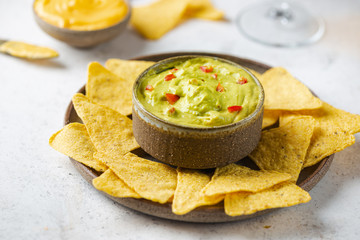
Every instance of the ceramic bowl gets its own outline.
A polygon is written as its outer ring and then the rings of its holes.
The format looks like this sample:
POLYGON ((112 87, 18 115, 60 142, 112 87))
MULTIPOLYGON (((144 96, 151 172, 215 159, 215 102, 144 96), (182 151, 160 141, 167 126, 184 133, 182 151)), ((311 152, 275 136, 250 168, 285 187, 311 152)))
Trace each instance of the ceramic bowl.
POLYGON ((260 139, 263 113, 264 96, 264 92, 259 80, 243 67, 231 61, 214 57, 208 57, 233 65, 248 72, 255 80, 260 89, 260 95, 259 102, 254 112, 244 119, 234 123, 226 125, 213 127, 194 127, 175 124, 160 118, 145 109, 138 99, 137 95, 137 91, 143 78, 148 74, 161 71, 168 67, 171 63, 176 63, 197 57, 207 57, 209 56, 191 56, 187 55, 166 59, 157 63, 146 70, 139 76, 134 84, 133 91, 133 110, 132 115, 134 136, 141 147, 148 153, 155 158, 165 163, 172 165, 186 168, 201 169, 220 167, 239 160, 248 155, 257 145, 260 139))
POLYGON ((38 16, 36 12, 33 7, 34 17, 36 22, 42 30, 51 36, 72 46, 77 47, 92 47, 101 43, 106 42, 114 38, 126 29, 126 27, 130 19, 131 13, 131 7, 128 0, 125 0, 128 7, 128 11, 125 17, 118 23, 107 28, 100 29, 96 30, 84 31, 78 30, 74 30, 58 27, 54 25, 48 23, 38 16))

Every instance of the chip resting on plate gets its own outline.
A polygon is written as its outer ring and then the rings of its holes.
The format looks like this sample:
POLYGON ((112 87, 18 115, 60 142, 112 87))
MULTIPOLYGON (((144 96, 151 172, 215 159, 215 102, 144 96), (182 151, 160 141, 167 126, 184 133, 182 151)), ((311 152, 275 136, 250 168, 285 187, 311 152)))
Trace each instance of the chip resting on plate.
POLYGON ((259 144, 249 156, 257 165, 260 169, 267 170, 274 170, 280 172, 289 173, 292 177, 292 181, 296 182, 303 165, 305 157, 315 126, 315 119, 309 116, 304 116, 295 118, 287 124, 280 127, 263 131, 261 137, 259 144))
POLYGON ((281 111, 273 110, 264 110, 262 126, 263 130, 265 128, 273 125, 278 121, 281 111))
POLYGON ((282 173, 274 171, 260 170, 253 170, 247 167, 234 164, 230 164, 221 168, 216 168, 215 172, 210 181, 203 189, 203 193, 208 196, 216 196, 216 195, 242 191, 253 192, 257 192, 273 186, 277 184, 291 179, 291 175, 286 173, 282 173))
POLYGON ((70 123, 50 137, 49 142, 50 146, 56 150, 96 170, 101 172, 105 171, 108 167, 101 162, 94 159, 93 155, 96 151, 95 147, 91 141, 86 128, 83 124, 79 123, 70 123))
POLYGON ((203 195, 201 190, 210 182, 210 176, 204 173, 199 170, 178 168, 177 171, 177 184, 172 205, 172 212, 178 215, 182 215, 187 213, 200 206, 209 205, 213 205, 223 200, 225 195, 219 195, 210 197, 203 195))
POLYGON ((108 194, 115 197, 125 198, 129 197, 134 198, 140 198, 142 197, 138 194, 121 180, 111 169, 108 169, 98 177, 93 179, 92 181, 93 185, 95 188, 108 194))
POLYGON ((99 105, 92 102, 85 96, 83 94, 77 93, 72 98, 75 110, 84 123, 91 139, 97 151, 103 152, 110 156, 121 156, 134 149, 138 148, 139 146, 134 137, 132 127, 132 121, 128 118, 120 113, 105 106, 99 105))
POLYGON ((302 114, 314 117, 315 119, 315 129, 307 153, 303 167, 307 167, 312 166, 331 154, 338 152, 355 143, 355 137, 352 135, 360 131, 360 116, 355 114, 348 113, 342 110, 335 108, 327 103, 323 102, 323 106, 319 109, 315 110, 302 111, 295 113, 285 113, 280 116, 280 125, 285 125, 286 123, 302 114))
POLYGON ((108 59, 105 64, 105 67, 111 71, 113 73, 121 77, 122 78, 126 81, 128 86, 127 90, 132 93, 132 87, 135 81, 140 74, 149 67, 156 63, 155 62, 149 61, 130 60, 116 59, 108 59))
POLYGON ((97 153, 93 156, 104 163, 122 180, 131 188, 142 197, 155 202, 164 203, 168 202, 174 194, 177 183, 177 174, 175 169, 167 165, 142 158, 132 153, 128 153, 123 156, 106 156, 105 154, 97 153))
POLYGON ((261 76, 261 82, 264 88, 265 94, 266 96, 264 104, 264 108, 267 110, 294 110, 313 109, 320 108, 322 104, 321 100, 314 96, 306 86, 296 79, 288 72, 283 68, 279 67, 275 67, 268 70, 261 76))
POLYGON ((126 80, 120 76, 114 74, 110 71, 97 62, 91 62, 88 67, 88 80, 86 86, 86 96, 92 101, 99 104, 104 105, 125 115, 130 115, 132 112, 132 85, 126 80))
POLYGON ((227 194, 224 200, 224 206, 226 214, 231 216, 235 216, 252 214, 258 211, 274 208, 287 207, 310 201, 311 199, 310 195, 305 191, 293 183, 289 182, 285 182, 274 186, 274 187, 255 193, 249 193, 243 192, 227 194))

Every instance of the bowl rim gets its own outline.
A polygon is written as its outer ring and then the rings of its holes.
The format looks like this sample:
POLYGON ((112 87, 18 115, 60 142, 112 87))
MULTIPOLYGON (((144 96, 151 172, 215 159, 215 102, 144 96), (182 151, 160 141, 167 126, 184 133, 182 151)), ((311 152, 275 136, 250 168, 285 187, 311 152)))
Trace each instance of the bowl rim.
POLYGON ((108 31, 116 28, 123 23, 129 21, 131 16, 132 8, 130 2, 130 0, 123 0, 126 4, 127 8, 127 12, 125 16, 118 22, 112 25, 103 28, 91 30, 78 30, 61 27, 52 24, 46 21, 41 17, 40 17, 35 9, 35 2, 39 0, 34 0, 32 6, 33 15, 37 18, 37 20, 42 22, 42 23, 59 30, 65 33, 77 34, 86 33, 100 33, 103 31, 108 31))
POLYGON ((190 131, 204 131, 208 132, 215 131, 231 129, 236 128, 240 126, 246 125, 254 119, 263 109, 265 97, 265 93, 262 85, 260 81, 246 68, 230 60, 215 56, 205 55, 191 54, 193 55, 181 55, 164 59, 157 62, 153 65, 144 70, 137 78, 134 83, 132 89, 133 109, 138 108, 144 113, 148 115, 155 120, 169 127, 176 128, 181 130, 190 131), (260 97, 257 105, 254 111, 250 114, 244 118, 236 122, 233 122, 229 124, 208 127, 204 126, 194 126, 179 124, 174 123, 161 118, 146 109, 144 105, 139 101, 138 97, 137 90, 141 82, 142 78, 152 70, 162 66, 169 63, 180 61, 184 61, 194 58, 208 58, 220 61, 231 65, 239 68, 243 70, 251 76, 260 90, 260 97))

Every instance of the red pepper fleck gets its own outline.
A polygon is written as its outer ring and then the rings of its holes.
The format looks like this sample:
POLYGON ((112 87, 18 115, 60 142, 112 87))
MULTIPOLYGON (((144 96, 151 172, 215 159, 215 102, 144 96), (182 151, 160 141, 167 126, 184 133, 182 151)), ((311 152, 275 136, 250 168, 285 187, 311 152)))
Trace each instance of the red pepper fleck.
POLYGON ((180 98, 181 97, 175 94, 167 93, 165 95, 168 102, 172 105, 176 103, 180 98))
POLYGON ((173 74, 170 74, 166 75, 164 79, 165 81, 169 81, 173 79, 174 78, 175 78, 177 77, 173 74))
POLYGON ((215 73, 211 75, 214 79, 217 79, 217 74, 215 73))
POLYGON ((151 85, 147 85, 145 89, 150 91, 154 90, 154 87, 151 85))
POLYGON ((208 73, 213 71, 213 67, 211 66, 200 66, 200 68, 203 72, 208 73))
POLYGON ((220 81, 217 86, 216 91, 221 92, 222 92, 226 89, 220 84, 220 81))
POLYGON ((242 106, 234 105, 235 106, 231 106, 227 108, 230 113, 240 111, 242 108, 242 106))
POLYGON ((174 114, 175 112, 175 108, 173 107, 169 109, 168 112, 170 114, 174 114))
POLYGON ((173 73, 179 70, 176 68, 174 68, 169 71, 172 73, 173 73))
POLYGON ((244 77, 240 78, 242 79, 237 80, 237 82, 235 83, 243 85, 244 84, 248 83, 248 80, 244 77))

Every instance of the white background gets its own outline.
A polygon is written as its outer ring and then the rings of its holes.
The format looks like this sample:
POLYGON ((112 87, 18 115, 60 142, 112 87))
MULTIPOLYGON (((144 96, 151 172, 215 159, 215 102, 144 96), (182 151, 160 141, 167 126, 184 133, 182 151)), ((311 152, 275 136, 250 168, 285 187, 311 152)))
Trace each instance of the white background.
MULTIPOLYGON (((104 64, 108 58, 130 58, 150 54, 179 51, 202 51, 228 54, 255 60, 274 66, 283 66, 308 86, 323 100, 338 108, 360 115, 360 2, 356 0, 334 1, 301 1, 301 3, 323 17, 327 25, 325 36, 317 43, 310 46, 288 49, 263 46, 247 39, 237 31, 234 21, 237 12, 255 1, 218 0, 213 3, 225 12, 228 21, 218 22, 191 20, 182 24, 159 40, 151 41, 142 38, 130 28, 120 36, 110 42, 91 49, 76 49, 49 37, 34 23, 31 0, 0 0, 0 38, 18 40, 54 48, 61 53, 57 60, 34 62, 18 59, 5 55, 0 56, 0 239, 208 239, 360 239, 360 154, 359 134, 354 145, 337 154, 328 173, 311 192, 312 199, 309 203, 277 211, 251 220, 224 224, 191 224, 160 219, 138 213, 117 204, 100 194, 80 176, 67 157, 49 147, 48 140, 51 134, 62 128, 65 110, 73 94, 86 83, 87 75, 87 65, 91 60, 104 64)), ((133 1, 134 5, 144 1, 133 1)))

